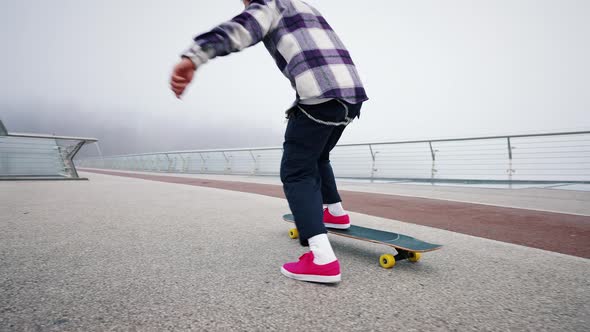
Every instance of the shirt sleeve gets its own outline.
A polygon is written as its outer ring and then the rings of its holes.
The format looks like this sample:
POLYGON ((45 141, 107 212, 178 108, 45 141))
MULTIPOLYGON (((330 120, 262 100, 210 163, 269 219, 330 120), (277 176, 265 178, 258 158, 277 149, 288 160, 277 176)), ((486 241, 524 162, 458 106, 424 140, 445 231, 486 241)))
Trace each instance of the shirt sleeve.
POLYGON ((275 18, 276 12, 271 6, 274 1, 262 0, 252 0, 249 6, 240 14, 229 21, 221 24, 210 31, 195 37, 193 45, 181 55, 190 59, 197 67, 218 56, 224 56, 234 52, 238 52, 261 41, 268 33, 275 18))

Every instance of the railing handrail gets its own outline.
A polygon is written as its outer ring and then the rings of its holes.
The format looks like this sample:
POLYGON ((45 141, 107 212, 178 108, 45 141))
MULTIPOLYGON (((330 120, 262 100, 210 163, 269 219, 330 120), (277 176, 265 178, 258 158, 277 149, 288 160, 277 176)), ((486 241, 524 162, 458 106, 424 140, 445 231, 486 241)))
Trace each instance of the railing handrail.
POLYGON ((20 133, 16 133, 10 132, 5 136, 7 137, 11 137, 32 138, 49 139, 72 140, 83 141, 89 143, 97 142, 98 140, 95 138, 76 137, 68 136, 45 135, 41 134, 20 133))
MULTIPOLYGON (((337 147, 347 147, 375 145, 415 144, 420 143, 450 142, 463 141, 498 139, 534 137, 558 136, 590 134, 590 131, 574 131, 570 132, 564 132, 542 133, 529 134, 507 135, 458 138, 438 139, 416 140, 382 142, 355 143, 353 144, 338 144, 337 147)), ((172 151, 155 152, 131 154, 89 158, 85 159, 96 159, 128 157, 148 156, 152 155, 169 154, 205 153, 224 152, 235 152, 258 151, 279 150, 283 148, 279 146, 275 147, 242 148, 218 149, 185 150, 172 151)))
POLYGON ((488 136, 461 138, 436 139, 420 140, 397 141, 393 142, 384 142, 366 143, 344 144, 338 146, 362 146, 371 144, 372 145, 382 145, 403 144, 407 144, 437 142, 467 141, 476 140, 500 139, 513 138, 533 137, 554 136, 577 135, 586 134, 590 134, 590 131, 576 131, 572 132, 562 132, 546 133, 526 134, 510 135, 488 136))

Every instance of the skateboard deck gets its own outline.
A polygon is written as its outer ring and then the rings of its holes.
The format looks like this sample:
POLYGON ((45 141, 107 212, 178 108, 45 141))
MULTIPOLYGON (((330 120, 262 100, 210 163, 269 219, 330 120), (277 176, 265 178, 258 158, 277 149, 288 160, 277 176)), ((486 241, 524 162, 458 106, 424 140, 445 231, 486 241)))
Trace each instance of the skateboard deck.
MULTIPOLYGON (((395 256, 383 254, 380 259, 380 265, 386 268, 394 266, 385 266, 400 260, 407 259, 413 262, 418 261, 421 257, 420 253, 423 253, 440 249, 442 245, 430 243, 408 236, 391 232, 353 225, 347 230, 327 228, 328 232, 337 235, 356 239, 386 245, 395 248, 399 254, 395 256), (384 260, 389 261, 384 263, 384 260)), ((292 214, 287 214, 283 216, 283 220, 289 222, 294 223, 294 218, 292 214)), ((296 229, 291 229, 290 234, 291 238, 298 238, 298 233, 296 229)))

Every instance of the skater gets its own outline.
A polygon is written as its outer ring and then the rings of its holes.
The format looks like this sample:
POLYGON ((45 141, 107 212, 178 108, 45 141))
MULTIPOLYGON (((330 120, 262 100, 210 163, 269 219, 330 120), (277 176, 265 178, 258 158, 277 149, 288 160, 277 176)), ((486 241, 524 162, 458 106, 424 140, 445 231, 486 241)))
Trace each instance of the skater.
POLYGON ((301 0, 243 0, 245 9, 241 14, 205 33, 195 37, 193 45, 183 53, 180 61, 173 70, 170 87, 179 98, 193 78, 194 71, 211 59, 241 50, 262 41, 282 72, 290 81, 296 92, 296 100, 287 112, 288 123, 286 129, 280 174, 285 194, 299 230, 301 245, 310 247, 310 251, 300 257, 298 262, 286 263, 280 270, 285 276, 299 280, 327 283, 336 283, 341 281, 340 266, 327 236, 326 227, 345 229, 350 227, 349 216, 342 206, 329 158, 330 152, 337 143, 347 125, 360 115, 361 104, 368 99, 354 64, 347 49, 318 10, 301 0))

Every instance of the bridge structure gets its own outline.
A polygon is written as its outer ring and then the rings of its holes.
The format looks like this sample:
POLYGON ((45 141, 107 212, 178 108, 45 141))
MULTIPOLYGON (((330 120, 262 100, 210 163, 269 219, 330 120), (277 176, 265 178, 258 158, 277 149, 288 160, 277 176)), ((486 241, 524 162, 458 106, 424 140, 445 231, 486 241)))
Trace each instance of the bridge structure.
MULTIPOLYGON (((527 138, 510 137, 511 150, 504 150, 507 138, 483 138, 477 149, 503 146, 503 155, 512 150, 512 179, 509 155, 497 164, 497 177, 476 173, 451 173, 451 146, 468 145, 470 153, 454 150, 454 159, 465 158, 458 167, 466 167, 475 145, 466 141, 406 143, 405 147, 426 145, 426 168, 395 174, 396 156, 409 163, 411 150, 399 151, 404 144, 371 144, 338 147, 333 159, 344 204, 354 224, 400 233, 445 246, 441 250, 424 254, 419 263, 400 262, 391 269, 380 268, 377 258, 392 248, 341 237, 330 238, 342 266, 343 281, 335 286, 299 282, 281 276, 280 266, 308 250, 287 236, 290 225, 280 219, 289 210, 275 170, 280 160, 280 149, 263 149, 188 151, 76 160, 79 176, 90 181, 0 181, 0 330, 198 330, 217 331, 248 330, 438 331, 491 330, 586 331, 590 314, 590 187, 587 180, 586 132, 541 137, 543 143, 530 143, 527 138)), ((471 164, 484 163, 481 153, 471 164)))
MULTIPOLYGON (((590 131, 579 131, 497 136, 386 142, 338 145, 331 154, 331 160, 341 178, 396 181, 467 183, 590 183, 590 131)), ((265 175, 278 176, 282 151, 280 147, 256 148, 173 151, 90 158, 80 161, 79 165, 86 167, 126 170, 180 173, 214 174, 265 175)))

